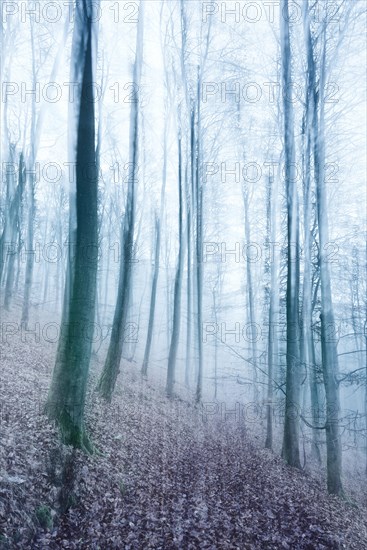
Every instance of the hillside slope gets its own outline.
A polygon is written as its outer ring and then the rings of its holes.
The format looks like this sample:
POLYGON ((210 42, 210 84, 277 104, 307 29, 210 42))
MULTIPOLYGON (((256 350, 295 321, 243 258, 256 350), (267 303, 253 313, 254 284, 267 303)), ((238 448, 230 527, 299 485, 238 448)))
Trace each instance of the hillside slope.
POLYGON ((24 344, 17 348, 1 343, 2 367, 0 389, 1 407, 0 508, 0 548, 69 549, 257 549, 277 548, 294 549, 367 548, 367 530, 366 509, 348 504, 328 496, 316 478, 288 467, 280 458, 255 445, 245 426, 204 422, 200 412, 183 400, 167 401, 160 389, 140 379, 138 368, 125 364, 113 404, 105 405, 92 390, 96 376, 92 374, 87 417, 93 441, 99 453, 89 457, 59 444, 56 431, 42 414, 42 406, 50 379, 52 366, 52 352, 24 344))

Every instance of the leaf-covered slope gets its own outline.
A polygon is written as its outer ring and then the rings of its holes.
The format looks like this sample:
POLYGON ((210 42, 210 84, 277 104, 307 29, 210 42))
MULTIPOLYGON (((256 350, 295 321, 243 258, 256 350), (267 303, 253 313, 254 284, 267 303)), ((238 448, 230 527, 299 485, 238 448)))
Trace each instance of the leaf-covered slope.
POLYGON ((0 548, 143 549, 257 549, 277 548, 294 549, 367 548, 366 510, 349 505, 327 495, 317 480, 306 474, 289 468, 281 459, 254 444, 244 425, 204 423, 199 411, 180 399, 168 402, 160 389, 140 380, 137 366, 125 365, 113 404, 106 406, 93 391, 93 378, 89 395, 88 418, 89 429, 99 453, 89 458, 59 444, 56 431, 41 412, 51 374, 52 355, 45 350, 24 346, 17 348, 2 343, 2 372, 0 390, 2 408, 0 482, 0 548), (43 519, 42 510, 47 512, 50 521, 43 519))

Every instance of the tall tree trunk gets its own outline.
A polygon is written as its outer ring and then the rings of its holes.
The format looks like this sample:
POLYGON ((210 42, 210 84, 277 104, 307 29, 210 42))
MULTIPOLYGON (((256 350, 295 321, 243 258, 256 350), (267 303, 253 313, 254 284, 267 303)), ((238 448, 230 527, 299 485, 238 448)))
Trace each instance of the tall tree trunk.
POLYGON ((323 373, 326 399, 326 434, 327 456, 327 482, 329 494, 343 495, 342 478, 342 454, 339 421, 340 404, 339 399, 339 388, 337 379, 338 371, 338 365, 337 344, 334 337, 335 331, 335 323, 332 299, 330 275, 327 254, 327 245, 329 241, 328 230, 328 209, 325 176, 325 116, 324 112, 325 98, 326 44, 326 19, 323 24, 322 49, 320 64, 319 93, 315 90, 315 114, 313 127, 314 131, 314 158, 318 221, 320 252, 319 258, 320 264, 321 294, 321 341, 323 373))
MULTIPOLYGON (((364 404, 365 424, 365 432, 367 435, 367 351, 365 353, 365 394, 364 396, 365 400, 364 404)), ((366 437, 366 477, 367 475, 367 436, 366 437)), ((365 350, 367 350, 367 335, 367 331, 365 331, 365 350)), ((366 314, 367 312, 367 299, 366 301, 366 314)), ((367 243, 366 246, 367 248, 367 243)))
POLYGON ((72 55, 72 81, 81 82, 81 87, 76 144, 76 244, 74 261, 69 264, 69 280, 66 284, 64 305, 63 318, 66 322, 60 341, 46 408, 49 417, 55 420, 60 429, 64 442, 91 451, 91 446, 85 431, 84 420, 84 411, 93 335, 87 329, 94 327, 97 274, 97 259, 90 259, 87 252, 90 246, 95 247, 98 239, 98 214, 97 209, 98 179, 97 172, 84 167, 96 167, 95 144, 95 118, 94 103, 88 99, 88 91, 93 83, 92 24, 94 3, 87 1, 77 2, 72 55))
MULTIPOLYGON (((6 192, 4 209, 4 218, 3 229, 0 238, 0 284, 2 284, 3 275, 5 271, 5 267, 7 262, 7 256, 11 254, 11 250, 10 249, 12 245, 11 240, 13 225, 12 221, 14 209, 12 206, 14 203, 14 199, 16 195, 15 176, 13 169, 15 158, 15 147, 13 144, 9 143, 8 159, 9 165, 6 171, 6 192), (10 247, 5 246, 10 243, 10 247), (7 249, 7 253, 5 253, 5 249, 7 249)), ((5 114, 4 119, 5 121, 5 114)))
POLYGON ((155 249, 154 268, 151 293, 150 306, 147 337, 143 362, 142 369, 142 374, 146 377, 148 368, 152 341, 155 313, 158 282, 160 266, 161 240, 161 226, 163 222, 165 192, 167 177, 167 149, 168 127, 168 121, 166 116, 164 132, 164 153, 163 166, 162 183, 160 207, 160 215, 155 220, 155 249))
MULTIPOLYGON (((312 298, 312 289, 311 268, 312 264, 311 245, 310 212, 311 206, 311 170, 310 161, 311 145, 309 132, 306 126, 305 131, 306 135, 304 136, 306 141, 304 153, 304 266, 303 285, 302 308, 302 361, 308 374, 310 382, 311 398, 311 405, 313 417, 313 425, 315 425, 315 411, 314 406, 319 404, 314 402, 317 397, 317 389, 315 372, 316 366, 312 360, 313 353, 311 348, 312 344, 312 298)), ((318 461, 320 458, 320 453, 318 445, 318 436, 319 430, 315 428, 312 434, 312 454, 318 461)), ((309 116, 306 110, 306 117, 309 116)))
POLYGON ((302 311, 302 360, 308 373, 310 384, 312 419, 313 430, 312 435, 312 455, 320 464, 321 460, 319 445, 319 432, 318 426, 319 418, 319 402, 316 371, 316 365, 314 361, 314 345, 312 331, 312 279, 311 275, 312 257, 312 231, 310 226, 311 222, 311 156, 314 145, 312 126, 314 118, 314 94, 316 78, 312 55, 312 42, 309 24, 309 11, 308 0, 305 0, 303 16, 307 62, 305 111, 303 122, 303 168, 304 180, 303 189, 304 211, 304 265, 302 311))
MULTIPOLYGON (((29 318, 29 311, 31 287, 32 287, 33 273, 34 261, 35 261, 33 249, 34 239, 34 221, 36 212, 35 193, 35 179, 33 174, 30 174, 28 178, 28 199, 29 197, 28 214, 27 239, 27 256, 25 272, 24 294, 23 299, 22 315, 21 320, 25 327, 27 327, 29 318)), ((34 164, 29 164, 29 166, 34 166, 34 164)))
POLYGON ((15 248, 11 253, 9 257, 7 269, 5 288, 4 306, 7 310, 9 309, 14 287, 15 263, 16 255, 19 254, 19 249, 18 242, 19 244, 20 225, 21 221, 20 216, 21 205, 23 200, 23 196, 25 184, 25 170, 23 153, 21 153, 19 159, 18 184, 9 211, 10 233, 10 238, 11 246, 15 248))
MULTIPOLYGON (((21 321, 27 328, 29 317, 29 306, 33 275, 33 271, 35 258, 33 256, 34 232, 34 221, 36 213, 35 192, 36 177, 34 172, 35 168, 36 156, 37 149, 36 142, 37 139, 36 134, 37 130, 36 117, 36 100, 34 95, 32 101, 31 118, 30 151, 29 158, 27 163, 29 172, 28 177, 28 213, 27 236, 27 256, 25 272, 24 292, 21 321)), ((31 17, 30 22, 31 45, 32 51, 32 72, 33 86, 35 89, 37 79, 35 63, 35 53, 33 19, 31 17)))
POLYGON ((277 204, 277 194, 278 192, 276 179, 273 176, 269 178, 269 193, 268 197, 269 205, 270 233, 269 246, 274 246, 274 250, 270 257, 271 258, 270 275, 270 293, 269 316, 268 349, 268 374, 267 397, 267 426, 265 447, 269 449, 273 448, 273 408, 274 368, 278 362, 278 340, 274 330, 278 323, 278 309, 279 305, 278 286, 278 256, 275 250, 276 234, 277 230, 276 223, 278 209, 277 204))
POLYGON ((192 284, 191 261, 192 253, 191 230, 191 208, 188 206, 187 215, 187 297, 187 310, 186 333, 185 376, 185 385, 188 389, 190 385, 191 361, 191 352, 192 340, 191 336, 192 330, 192 284))
POLYGON ((201 97, 202 75, 202 70, 198 65, 197 92, 197 134, 196 139, 197 143, 196 150, 196 176, 195 180, 196 204, 196 265, 197 305, 197 331, 198 353, 198 371, 196 393, 196 402, 199 403, 202 398, 203 374, 203 349, 202 326, 203 292, 203 266, 202 255, 203 237, 204 233, 203 228, 203 188, 201 175, 202 149, 202 145, 203 135, 201 129, 201 97))
MULTIPOLYGON (((255 317, 255 311, 253 283, 251 264, 250 259, 247 254, 246 263, 247 291, 248 297, 249 315, 249 319, 251 327, 251 347, 252 353, 253 375, 253 398, 255 403, 258 403, 259 399, 258 381, 257 362, 257 354, 256 337, 257 333, 255 317)), ((245 243, 251 243, 251 237, 249 215, 249 207, 248 190, 243 188, 243 196, 245 220, 245 243)))
POLYGON ((193 281, 192 272, 192 248, 193 226, 192 220, 194 213, 193 195, 195 186, 195 111, 194 104, 192 101, 190 104, 190 185, 188 179, 187 182, 186 194, 187 200, 187 312, 186 335, 186 347, 185 382, 186 387, 190 386, 190 377, 192 354, 191 350, 192 346, 192 313, 193 309, 192 296, 192 285, 193 281))
POLYGON ((181 306, 182 284, 183 274, 184 252, 183 216, 183 208, 182 161, 182 148, 181 127, 180 114, 179 112, 178 161, 178 184, 179 206, 179 221, 178 225, 179 233, 179 249, 174 288, 173 320, 171 337, 168 360, 166 387, 166 392, 168 397, 172 397, 174 388, 177 353, 179 341, 181 318, 181 306))
POLYGON ((155 222, 155 251, 152 283, 150 305, 148 327, 147 337, 141 373, 142 372, 143 377, 147 375, 148 366, 149 362, 153 333, 157 289, 159 272, 161 237, 161 229, 160 220, 156 215, 155 222))
POLYGON ((108 242, 108 248, 107 261, 105 281, 104 299, 103 310, 103 318, 105 322, 107 318, 108 297, 109 293, 108 291, 109 289, 110 277, 110 260, 111 242, 112 220, 113 209, 112 204, 112 200, 110 200, 109 214, 108 219, 108 234, 107 238, 108 242))
MULTIPOLYGON (((218 391, 218 339, 216 336, 214 343, 214 399, 217 399, 218 391)), ((212 291, 213 299, 213 309, 215 326, 218 326, 218 318, 217 314, 219 306, 216 295, 217 291, 217 286, 216 284, 212 291)), ((221 286, 221 282, 220 278, 222 274, 218 273, 218 288, 219 286, 218 293, 220 297, 221 286)))
POLYGON ((299 340, 298 334, 299 312, 299 226, 298 201, 296 181, 295 166, 294 115, 292 102, 287 98, 287 94, 292 88, 291 65, 291 55, 288 0, 282 0, 280 7, 282 82, 284 118, 285 177, 286 181, 287 211, 287 281, 286 304, 287 338, 285 419, 282 455, 291 466, 300 468, 299 439, 299 410, 300 376, 299 340))
MULTIPOLYGON (((110 342, 106 360, 103 369, 97 388, 101 395, 107 400, 111 400, 119 372, 124 342, 124 333, 126 324, 128 305, 131 293, 132 255, 134 244, 135 221, 136 211, 136 187, 139 138, 139 103, 136 101, 132 103, 130 115, 130 166, 128 188, 125 211, 121 229, 122 249, 120 264, 118 290, 110 342)), ((137 90, 140 90, 141 73, 143 50, 143 24, 144 18, 143 14, 144 2, 140 2, 140 7, 136 43, 136 53, 133 73, 133 81, 137 90)))

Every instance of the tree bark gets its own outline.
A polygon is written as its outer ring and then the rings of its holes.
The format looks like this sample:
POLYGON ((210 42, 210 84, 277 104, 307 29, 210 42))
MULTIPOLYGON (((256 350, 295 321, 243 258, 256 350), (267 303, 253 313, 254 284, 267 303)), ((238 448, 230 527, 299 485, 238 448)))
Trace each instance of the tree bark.
POLYGON ((287 337, 285 420, 282 455, 291 466, 300 468, 299 441, 299 409, 300 375, 299 338, 298 332, 299 316, 299 226, 298 201, 295 171, 295 153, 293 104, 286 96, 292 88, 291 65, 291 49, 290 44, 288 0, 282 0, 280 5, 281 33, 282 88, 283 92, 284 124, 285 170, 287 205, 287 282, 286 303, 287 337))
MULTIPOLYGON (((272 449, 273 445, 273 419, 274 377, 275 367, 278 361, 278 340, 274 330, 278 323, 278 310, 279 306, 278 285, 278 257, 274 246, 274 250, 270 257, 271 258, 270 277, 270 293, 269 316, 268 349, 268 374, 267 397, 267 427, 265 444, 265 448, 272 449)), ((275 245, 277 228, 276 223, 278 209, 277 206, 277 194, 278 190, 275 178, 273 176, 269 178, 269 194, 268 198, 269 204, 270 233, 269 246, 270 246, 275 245)))
POLYGON ((21 153, 19 159, 18 183, 9 211, 10 237, 11 245, 16 248, 10 254, 8 261, 6 276, 5 290, 4 305, 5 309, 9 310, 14 287, 15 261, 17 253, 19 254, 19 245, 20 225, 21 221, 20 216, 21 205, 23 200, 23 196, 25 184, 25 170, 23 153, 21 153))
POLYGON ((179 121, 178 152, 178 183, 179 205, 179 246, 178 259, 175 280, 174 291, 173 322, 171 338, 168 361, 166 385, 166 392, 168 397, 172 397, 174 388, 177 353, 179 340, 181 317, 181 306, 182 284, 183 273, 184 253, 183 214, 183 208, 182 163, 182 154, 181 125, 179 121))
POLYGON ((161 242, 161 225, 163 221, 165 194, 167 176, 167 147, 168 121, 166 117, 164 132, 164 155, 163 166, 162 183, 160 207, 160 215, 155 220, 155 248, 154 267, 152 285, 151 294, 147 337, 142 368, 143 377, 147 375, 153 335, 154 320, 155 316, 156 301, 160 264, 161 242))
POLYGON ((98 191, 98 176, 96 170, 90 170, 96 167, 95 144, 95 120, 94 103, 86 98, 93 81, 92 26, 93 10, 92 2, 77 3, 73 42, 72 63, 72 75, 76 81, 81 81, 81 94, 79 100, 79 111, 76 144, 76 236, 75 259, 69 265, 69 280, 66 284, 63 317, 63 327, 46 408, 49 417, 55 420, 59 427, 65 443, 91 451, 92 447, 86 434, 84 423, 84 412, 89 368, 93 338, 92 333, 94 324, 97 275, 97 260, 94 254, 91 260, 89 252, 97 245, 98 229, 97 197, 98 191))
MULTIPOLYGON (((136 186, 139 139, 139 105, 137 100, 132 103, 130 115, 130 169, 125 212, 121 230, 122 248, 119 276, 118 290, 110 342, 106 360, 97 387, 102 397, 110 402, 115 387, 120 368, 124 342, 124 334, 126 323, 128 304, 131 292, 132 260, 132 253, 134 245, 134 240, 136 208, 136 186)), ((133 80, 137 90, 140 89, 141 72, 143 51, 143 14, 144 2, 140 2, 139 18, 136 42, 136 54, 135 58, 133 80)))
POLYGON ((330 275, 327 256, 328 230, 328 211, 325 176, 325 124, 324 105, 326 61, 326 20, 323 24, 322 50, 320 64, 319 93, 314 95, 315 99, 314 136, 314 157, 318 223, 320 252, 321 306, 321 341, 323 373, 326 399, 326 434, 327 456, 327 483, 329 493, 343 496, 342 477, 342 454, 339 421, 340 404, 339 399, 339 388, 337 380, 338 370, 338 364, 337 345, 335 339, 335 323, 332 299, 330 275), (332 334, 328 335, 328 329, 332 334))

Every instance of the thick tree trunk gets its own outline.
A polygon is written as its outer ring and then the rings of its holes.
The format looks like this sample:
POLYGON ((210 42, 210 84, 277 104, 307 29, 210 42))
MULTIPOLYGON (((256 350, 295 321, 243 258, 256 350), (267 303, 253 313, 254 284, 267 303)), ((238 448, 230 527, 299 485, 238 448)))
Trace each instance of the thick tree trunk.
POLYGON ((92 3, 78 3, 75 22, 72 61, 74 67, 72 74, 81 84, 76 150, 76 246, 74 262, 69 263, 69 280, 66 284, 63 318, 66 322, 59 345, 52 382, 46 407, 47 414, 59 425, 64 442, 88 450, 92 450, 84 426, 84 413, 89 367, 92 345, 95 310, 97 267, 97 259, 91 259, 88 250, 97 245, 98 231, 97 196, 98 180, 96 170, 92 175, 89 167, 96 167, 95 144, 95 120, 94 103, 88 100, 88 90, 93 82, 92 41, 92 3))

